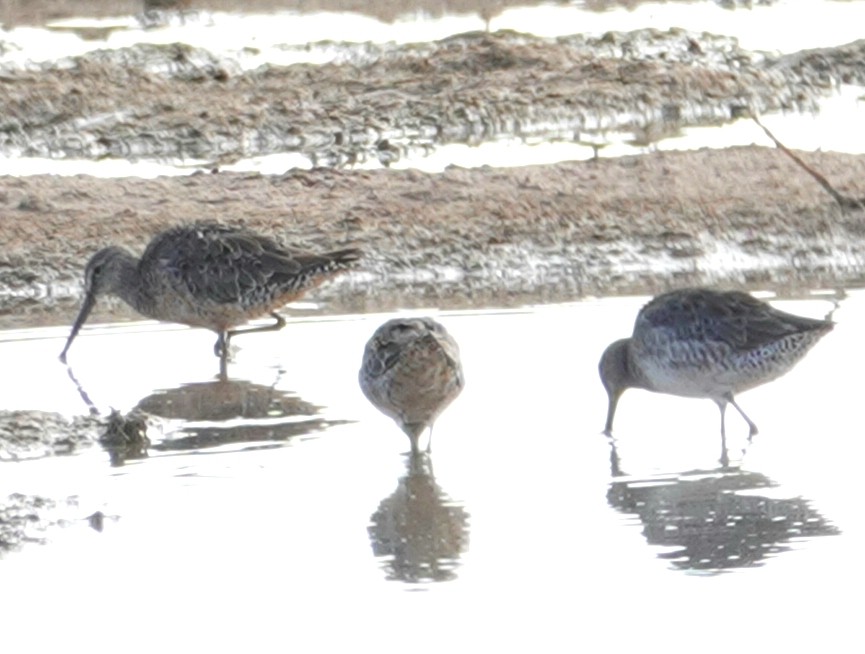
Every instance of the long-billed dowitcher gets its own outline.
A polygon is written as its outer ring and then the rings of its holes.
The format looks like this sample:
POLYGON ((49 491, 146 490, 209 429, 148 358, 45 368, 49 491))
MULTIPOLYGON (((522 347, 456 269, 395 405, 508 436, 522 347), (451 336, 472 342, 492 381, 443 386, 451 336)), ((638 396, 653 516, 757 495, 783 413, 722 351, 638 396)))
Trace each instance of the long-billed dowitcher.
POLYGON ((207 328, 219 334, 214 350, 224 364, 230 338, 238 334, 282 329, 286 322, 275 310, 337 273, 352 266, 362 256, 358 249, 346 249, 319 255, 294 251, 279 246, 274 240, 245 229, 217 224, 198 224, 170 229, 154 236, 139 260, 121 247, 107 247, 94 254, 86 266, 84 300, 60 358, 65 362, 68 349, 87 318, 99 295, 116 295, 144 316, 154 319, 207 328), (243 329, 233 329, 249 320, 269 314, 276 320, 273 324, 243 329))
POLYGON ((364 394, 381 412, 395 420, 410 439, 413 454, 419 451, 418 439, 426 428, 430 427, 430 445, 432 426, 435 420, 460 393, 464 385, 458 345, 441 324, 429 318, 399 318, 390 320, 379 327, 366 345, 359 374, 359 383, 364 394))
POLYGON ((725 410, 728 403, 733 405, 749 425, 749 437, 757 433, 757 427, 735 402, 733 395, 773 380, 789 371, 833 325, 831 321, 803 317, 783 312, 743 292, 725 292, 703 289, 683 289, 659 295, 642 308, 637 316, 631 337, 613 342, 604 352, 599 363, 599 372, 609 400, 605 432, 611 434, 618 399, 627 388, 639 388, 662 393, 713 400, 720 408, 722 445, 725 441, 725 410))

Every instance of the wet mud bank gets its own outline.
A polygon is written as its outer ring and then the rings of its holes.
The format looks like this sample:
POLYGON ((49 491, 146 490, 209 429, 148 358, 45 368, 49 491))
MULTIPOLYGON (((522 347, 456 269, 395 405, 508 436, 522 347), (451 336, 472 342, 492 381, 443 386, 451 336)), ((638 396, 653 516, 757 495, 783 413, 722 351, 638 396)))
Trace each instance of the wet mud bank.
POLYGON ((0 462, 9 461, 19 461, 47 456, 72 454, 97 442, 101 422, 98 418, 90 416, 78 416, 70 418, 51 412, 19 410, 21 411, 0 411, 0 462))
MULTIPOLYGON (((626 158, 507 169, 449 169, 441 174, 391 170, 362 171, 319 169, 269 176, 225 172, 153 179, 38 176, 0 179, 0 212, 3 216, 3 246, 0 250, 0 327, 71 323, 80 301, 83 267, 90 255, 108 244, 122 245, 139 254, 154 234, 177 223, 212 220, 244 224, 293 245, 314 250, 353 245, 365 249, 361 266, 309 294, 332 312, 380 310, 403 306, 477 306, 578 299, 588 295, 657 292, 671 287, 695 284, 777 289, 807 286, 854 286, 863 282, 865 235, 862 211, 842 210, 820 186, 779 150, 750 147, 715 151, 657 153, 626 158)), ((865 157, 832 153, 800 153, 809 165, 823 173, 840 192, 852 197, 864 196, 865 157)), ((133 316, 123 305, 100 302, 103 320, 133 316)))
POLYGON ((139 44, 128 48, 100 50, 55 62, 0 67, 0 153, 9 156, 64 158, 162 158, 228 164, 245 158, 280 153, 297 153, 319 166, 340 166, 372 160, 387 166, 409 153, 445 144, 476 143, 503 137, 596 140, 608 132, 632 132, 638 141, 651 142, 687 127, 728 122, 751 110, 759 112, 812 110, 841 83, 865 82, 865 40, 840 47, 781 56, 741 49, 735 38, 675 29, 664 31, 646 29, 629 32, 610 32, 598 38, 582 35, 548 38, 510 32, 460 34, 437 42, 413 44, 323 43, 284 46, 283 50, 332 52, 332 63, 243 68, 243 52, 229 57, 184 45, 139 44))

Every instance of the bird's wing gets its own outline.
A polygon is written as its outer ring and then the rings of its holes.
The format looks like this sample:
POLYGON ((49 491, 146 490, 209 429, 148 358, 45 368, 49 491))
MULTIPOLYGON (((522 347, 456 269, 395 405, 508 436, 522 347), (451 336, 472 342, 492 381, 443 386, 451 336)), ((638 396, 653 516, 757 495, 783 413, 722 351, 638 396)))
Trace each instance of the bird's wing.
POLYGON ((756 349, 795 334, 827 328, 831 322, 798 316, 781 311, 743 292, 720 292, 704 290, 691 290, 659 297, 645 306, 638 317, 635 334, 642 325, 642 329, 663 330, 670 340, 692 340, 726 346, 738 351, 756 349))
POLYGON ((403 345, 395 340, 385 339, 380 339, 377 340, 374 350, 370 351, 364 361, 365 371, 370 377, 378 377, 382 375, 395 365, 400 358, 403 345))
POLYGON ((269 288, 278 287, 297 277, 311 261, 316 262, 321 258, 314 255, 295 255, 271 239, 242 229, 219 225, 198 225, 167 231, 152 241, 142 257, 142 265, 160 268, 167 272, 175 288, 194 297, 218 303, 234 303, 269 288))

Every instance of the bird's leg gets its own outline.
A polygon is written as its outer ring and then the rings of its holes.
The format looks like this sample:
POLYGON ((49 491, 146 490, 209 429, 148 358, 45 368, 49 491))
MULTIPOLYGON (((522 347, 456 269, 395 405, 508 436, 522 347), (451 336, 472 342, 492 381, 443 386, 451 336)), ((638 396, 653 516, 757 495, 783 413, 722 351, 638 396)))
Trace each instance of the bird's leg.
POLYGON ((398 419, 398 423, 403 432, 409 437, 411 444, 411 452, 414 457, 420 455, 420 444, 419 446, 420 437, 425 430, 425 425, 421 423, 408 423, 398 419))
POLYGON ((725 427, 725 420, 726 406, 729 400, 726 398, 715 399, 717 405, 719 408, 721 416, 721 455, 719 460, 723 468, 729 466, 729 459, 727 449, 725 427))
POLYGON ((754 435, 758 433, 758 429, 754 422, 750 419, 738 405, 733 398, 731 393, 728 398, 728 400, 740 414, 742 416, 749 426, 749 435, 748 440, 751 441, 754 435))
POLYGON ((242 334, 246 334, 255 332, 274 331, 282 329, 286 324, 285 318, 273 311, 270 315, 276 320, 272 324, 242 329, 220 331, 214 349, 214 354, 224 360, 228 354, 230 338, 242 334))
POLYGON ((610 468, 611 476, 613 477, 624 476, 620 464, 620 458, 617 449, 615 439, 609 436, 608 440, 610 445, 610 468))
POLYGON ((612 429, 614 417, 621 392, 608 393, 608 409, 605 427, 602 433, 609 437, 612 436, 612 429))
POLYGON ((429 434, 426 452, 429 453, 431 452, 431 446, 433 429, 433 425, 430 425, 429 430, 429 434))
POLYGON ((227 356, 228 348, 228 342, 230 337, 230 333, 222 330, 218 332, 218 337, 214 346, 214 354, 221 359, 223 359, 227 356))
POLYGON ((256 332, 273 331, 277 331, 283 328, 286 324, 285 319, 279 314, 272 311, 270 315, 276 320, 273 324, 227 331, 226 341, 226 347, 228 342, 231 337, 242 334, 246 334, 256 332))
POLYGON ((228 379, 227 370, 227 356, 221 356, 220 358, 219 381, 225 381, 228 379))
POLYGON ((227 367, 229 334, 225 331, 222 330, 218 332, 218 337, 214 347, 214 352, 220 361, 219 378, 222 380, 227 379, 227 367))

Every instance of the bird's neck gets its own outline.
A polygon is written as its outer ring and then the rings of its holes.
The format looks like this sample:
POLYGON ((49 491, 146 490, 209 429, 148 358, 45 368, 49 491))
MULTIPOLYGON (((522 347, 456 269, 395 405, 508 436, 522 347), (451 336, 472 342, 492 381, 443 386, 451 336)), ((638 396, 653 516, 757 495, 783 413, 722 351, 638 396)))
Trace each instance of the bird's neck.
POLYGON ((624 363, 627 373, 628 387, 652 391, 654 389, 649 377, 645 374, 638 361, 632 354, 630 347, 628 347, 625 354, 624 363))
POLYGON ((144 290, 138 266, 139 260, 130 254, 125 252, 117 256, 114 264, 117 268, 115 277, 116 281, 111 291, 140 313, 144 315, 150 315, 151 303, 144 290))

